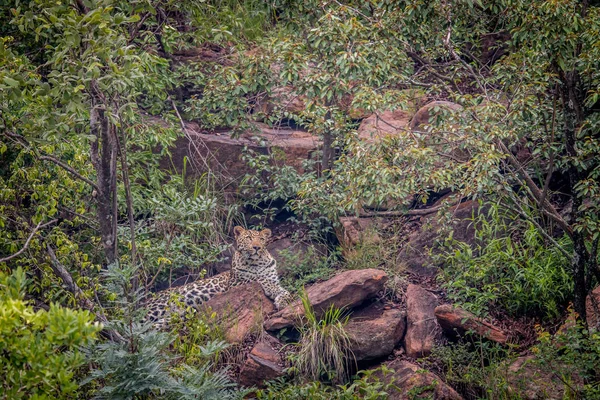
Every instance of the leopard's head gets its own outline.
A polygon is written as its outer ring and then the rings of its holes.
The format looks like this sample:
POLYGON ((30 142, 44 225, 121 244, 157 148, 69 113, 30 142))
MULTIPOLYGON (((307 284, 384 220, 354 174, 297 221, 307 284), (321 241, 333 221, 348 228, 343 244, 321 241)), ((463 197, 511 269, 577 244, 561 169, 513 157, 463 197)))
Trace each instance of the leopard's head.
POLYGON ((236 226, 234 229, 234 234, 236 243, 236 247, 239 252, 245 256, 249 256, 257 254, 265 253, 268 240, 271 236, 271 229, 266 229, 259 231, 251 230, 247 230, 240 226, 236 226))

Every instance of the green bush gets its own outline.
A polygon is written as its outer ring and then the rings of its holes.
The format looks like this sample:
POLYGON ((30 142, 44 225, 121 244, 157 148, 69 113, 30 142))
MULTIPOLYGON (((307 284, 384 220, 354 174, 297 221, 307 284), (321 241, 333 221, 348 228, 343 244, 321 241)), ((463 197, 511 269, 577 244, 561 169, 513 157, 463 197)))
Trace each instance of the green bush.
POLYGON ((600 377, 598 367, 600 363, 600 332, 587 330, 579 319, 576 324, 567 324, 565 329, 561 329, 554 336, 541 329, 537 329, 539 342, 532 350, 536 357, 535 362, 536 366, 549 375, 557 378, 566 383, 565 389, 570 392, 568 398, 596 399, 600 398, 600 377))
MULTIPOLYGON (((531 315, 539 314, 551 318, 558 317, 573 293, 573 280, 569 268, 569 260, 554 246, 546 245, 544 238, 533 224, 513 222, 511 227, 495 213, 489 213, 492 217, 490 221, 481 216, 475 220, 477 242, 475 246, 463 242, 449 241, 449 250, 440 257, 444 267, 441 276, 443 287, 447 290, 449 299, 460 304, 471 312, 481 315, 488 313, 491 308, 499 306, 506 310, 512 315, 526 314, 531 315)), ((556 240, 565 249, 571 245, 568 237, 564 236, 556 240)))
POLYGON ((93 323, 93 319, 89 312, 72 310, 52 304, 48 311, 43 310, 35 311, 24 299, 24 290, 26 283, 26 275, 20 267, 10 275, 0 271, 0 391, 3 399, 61 399, 72 398, 78 386, 74 379, 74 374, 85 360, 78 347, 90 344, 95 338, 101 327, 93 323))
POLYGON ((282 284, 294 292, 298 292, 306 285, 321 280, 329 279, 335 271, 335 264, 338 259, 338 252, 327 256, 322 254, 313 246, 309 246, 305 252, 300 252, 284 249, 279 252, 282 261, 278 266, 281 272, 282 284))
MULTIPOLYGON (((370 370, 366 371, 360 371, 356 380, 350 383, 333 387, 324 384, 318 381, 301 384, 288 383, 281 380, 269 382, 264 390, 259 390, 255 393, 258 400, 278 400, 280 399, 301 400, 383 400, 389 398, 388 394, 393 388, 393 382, 389 383, 382 382, 374 375, 377 370, 370 370)), ((392 371, 383 366, 379 368, 385 374, 392 371)))

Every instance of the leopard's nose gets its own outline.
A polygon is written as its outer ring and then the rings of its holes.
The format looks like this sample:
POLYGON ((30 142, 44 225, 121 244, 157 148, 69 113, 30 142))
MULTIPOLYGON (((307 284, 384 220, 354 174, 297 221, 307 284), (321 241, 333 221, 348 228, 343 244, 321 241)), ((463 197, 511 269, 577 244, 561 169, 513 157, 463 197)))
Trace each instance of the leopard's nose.
POLYGON ((253 249, 257 251, 260 250, 260 246, 253 246, 253 249))

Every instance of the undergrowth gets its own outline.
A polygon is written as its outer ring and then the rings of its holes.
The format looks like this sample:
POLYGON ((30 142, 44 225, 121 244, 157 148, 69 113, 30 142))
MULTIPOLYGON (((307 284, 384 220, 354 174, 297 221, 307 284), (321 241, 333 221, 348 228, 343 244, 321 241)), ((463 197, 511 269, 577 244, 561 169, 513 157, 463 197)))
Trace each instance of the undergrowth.
MULTIPOLYGON (((499 306, 513 315, 539 315, 551 319, 559 317, 573 294, 573 279, 568 268, 570 261, 554 246, 547 244, 544 238, 531 222, 510 220, 499 214, 498 209, 493 206, 488 214, 475 217, 473 222, 476 228, 476 244, 471 244, 450 239, 446 242, 446 251, 441 255, 435 256, 444 266, 440 276, 442 285, 446 291, 449 299, 478 315, 487 315, 492 308, 499 306)), ((564 235, 556 240, 561 247, 568 249, 570 245, 569 239, 564 235)))

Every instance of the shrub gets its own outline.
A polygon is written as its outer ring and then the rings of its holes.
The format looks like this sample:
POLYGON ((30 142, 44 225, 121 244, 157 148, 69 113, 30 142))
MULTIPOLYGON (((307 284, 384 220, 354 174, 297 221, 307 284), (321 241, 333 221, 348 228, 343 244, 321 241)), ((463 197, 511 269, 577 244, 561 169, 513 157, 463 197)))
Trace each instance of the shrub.
POLYGON ((72 398, 78 386, 73 380, 74 374, 85 360, 78 348, 92 342, 100 328, 87 311, 77 311, 52 304, 48 311, 43 310, 35 311, 24 299, 24 290, 26 283, 26 275, 20 267, 10 275, 0 271, 0 391, 4 399, 61 399, 72 398))
MULTIPOLYGON (((532 315, 539 314, 551 318, 558 317, 573 293, 573 280, 569 269, 569 260, 554 246, 547 246, 543 237, 533 224, 510 221, 511 225, 493 212, 489 214, 493 217, 488 221, 482 216, 475 219, 477 237, 480 241, 473 247, 467 243, 454 241, 448 243, 448 251, 440 257, 443 264, 442 285, 447 290, 449 299, 460 304, 471 312, 481 315, 487 313, 493 307, 500 306, 512 315, 527 314, 532 315)), ((569 239, 565 236, 557 240, 562 247, 569 248, 569 239)))
POLYGON ((318 319, 305 291, 301 297, 305 314, 305 318, 300 328, 301 338, 298 344, 299 350, 295 358, 295 369, 302 375, 314 380, 324 379, 336 383, 347 381, 351 354, 349 337, 343 328, 348 319, 343 311, 332 306, 327 310, 321 319, 318 319))
POLYGON ((334 265, 338 259, 338 253, 334 253, 328 256, 319 253, 314 246, 309 246, 305 252, 298 252, 287 249, 281 250, 279 254, 282 260, 278 266, 281 272, 282 284, 286 287, 290 288, 293 292, 298 292, 307 284, 322 280, 329 279, 335 271, 334 265))
POLYGON ((393 382, 387 383, 382 382, 374 375, 377 370, 382 370, 385 375, 392 371, 383 366, 375 370, 363 371, 358 372, 357 379, 350 383, 333 387, 324 384, 318 381, 302 384, 297 384, 286 382, 280 379, 275 381, 269 382, 264 390, 257 390, 256 395, 257 399, 262 400, 276 400, 280 399, 303 400, 383 400, 389 398, 389 392, 393 390, 393 382))
POLYGON ((497 344, 483 341, 473 343, 461 342, 446 346, 434 347, 430 356, 423 360, 429 369, 434 370, 448 383, 468 398, 478 398, 501 399, 514 398, 509 393, 505 372, 507 361, 511 360, 513 355, 510 351, 497 344))
POLYGON ((538 336, 539 342, 532 350, 536 357, 535 362, 537 367, 546 372, 551 376, 558 377, 565 385, 566 390, 570 392, 570 398, 576 398, 595 399, 600 398, 600 376, 597 371, 600 364, 600 332, 587 330, 579 319, 576 324, 567 324, 566 328, 560 330, 554 336, 538 327, 538 336), (576 378, 579 383, 573 383, 576 378))

